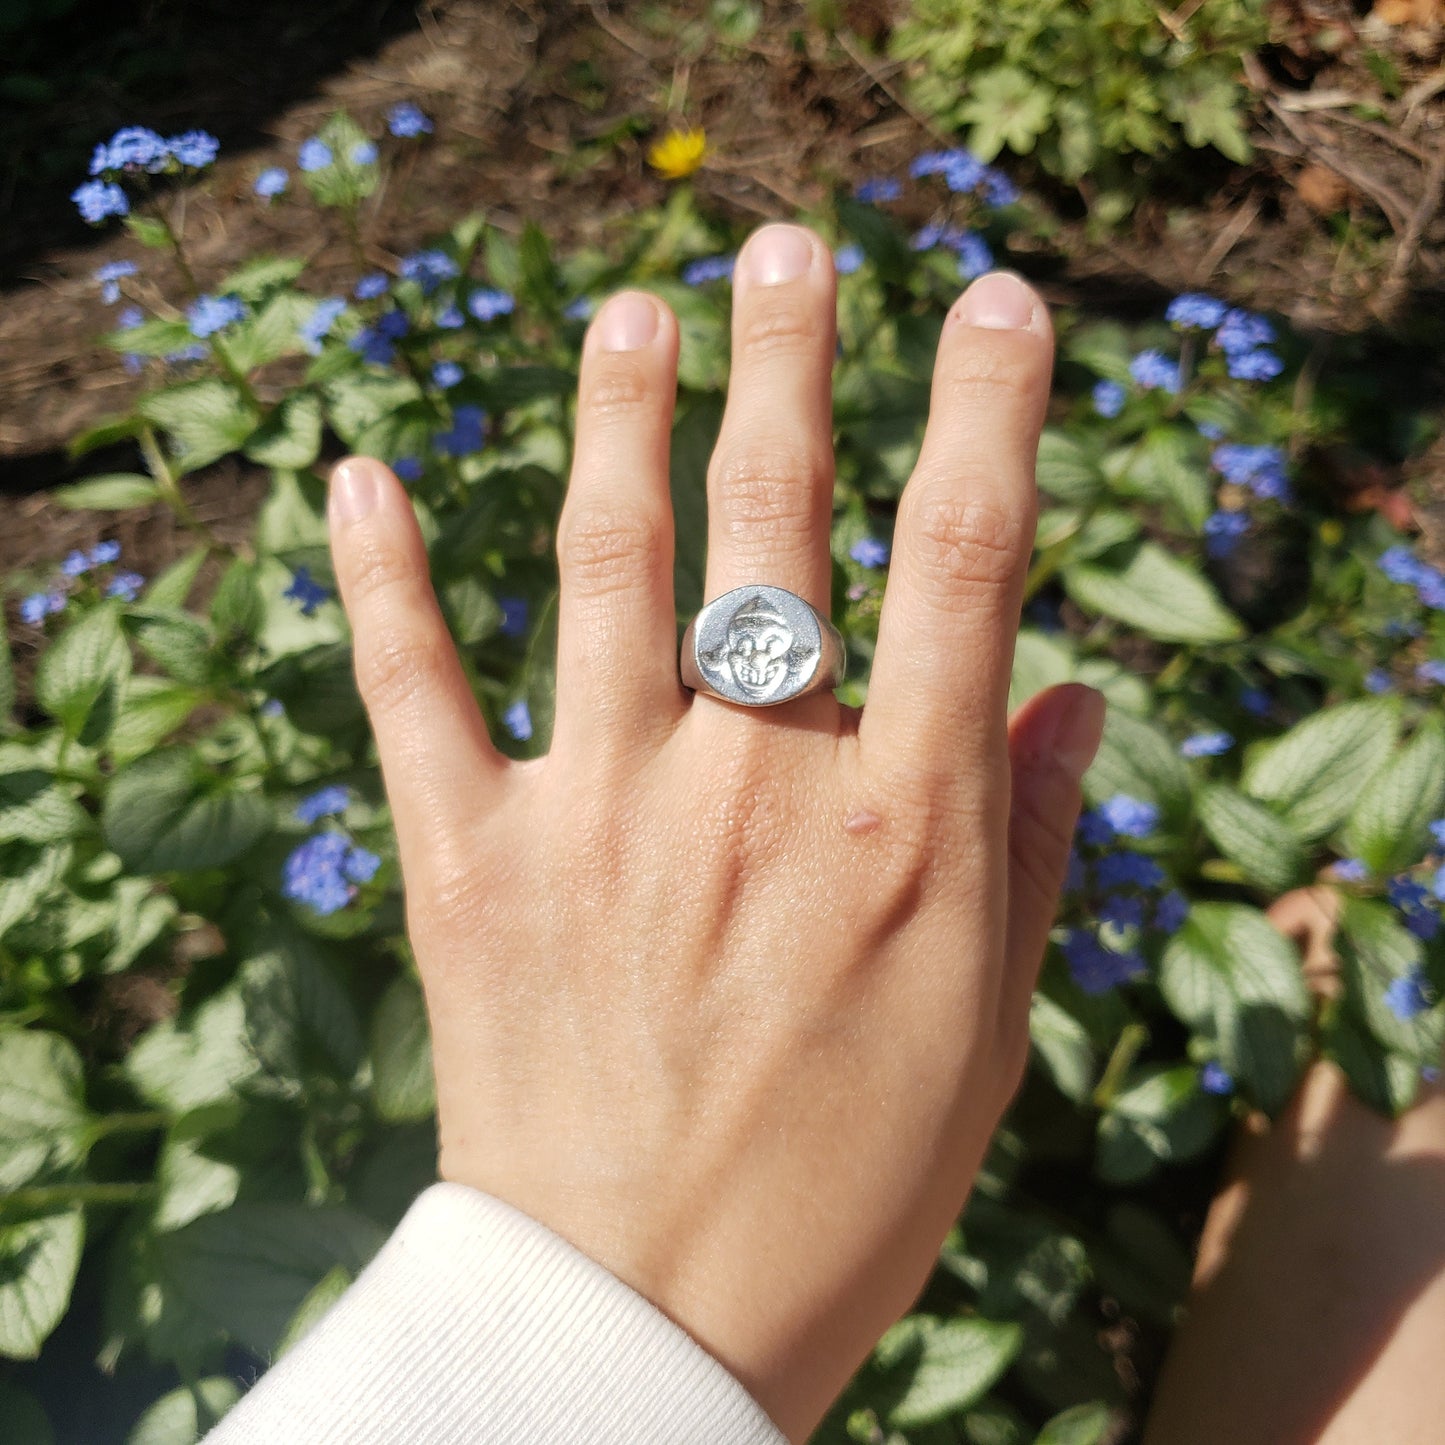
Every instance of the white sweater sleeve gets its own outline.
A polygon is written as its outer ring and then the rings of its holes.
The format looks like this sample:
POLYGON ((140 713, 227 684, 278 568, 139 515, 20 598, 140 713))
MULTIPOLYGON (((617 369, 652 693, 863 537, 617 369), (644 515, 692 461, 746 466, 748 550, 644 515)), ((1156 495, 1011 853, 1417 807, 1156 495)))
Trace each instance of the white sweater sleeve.
POLYGON ((368 1268, 303 1341, 274 1366, 209 1435, 203 1445, 789 1445, 763 1410, 725 1368, 648 1300, 545 1226, 498 1199, 460 1185, 438 1184, 423 1192, 368 1268))

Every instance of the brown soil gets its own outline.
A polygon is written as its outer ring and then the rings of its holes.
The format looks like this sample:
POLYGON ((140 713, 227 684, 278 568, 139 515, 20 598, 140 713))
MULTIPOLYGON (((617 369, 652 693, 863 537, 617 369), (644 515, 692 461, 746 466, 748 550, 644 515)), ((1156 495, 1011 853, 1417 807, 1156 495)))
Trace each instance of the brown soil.
MULTIPOLYGON (((314 288, 344 287, 363 264, 385 267, 463 213, 480 208, 504 228, 537 219, 560 246, 599 239, 667 189, 644 162, 647 139, 671 117, 706 126, 713 155, 695 182, 705 203, 746 223, 824 205, 832 185, 902 168, 919 149, 942 140, 907 106, 900 68, 877 56, 901 0, 857 0, 843 7, 848 28, 827 39, 795 0, 770 0, 760 32, 742 49, 707 40, 690 6, 648 7, 538 0, 429 0, 405 31, 393 5, 333 6, 302 25, 288 6, 262 1, 243 18, 201 10, 222 38, 200 47, 191 82, 159 113, 127 114, 114 94, 96 112, 96 139, 121 119, 146 119, 173 130, 199 124, 242 137, 201 184, 166 198, 204 286, 259 250, 306 255, 314 288), (437 121, 434 137, 386 144, 394 163, 365 214, 360 258, 335 220, 301 200, 257 201, 250 184, 264 165, 294 166, 295 146, 334 109, 345 108, 376 134, 387 105, 414 99, 437 121), (363 48, 330 76, 305 69, 343 53, 346 20, 354 18, 363 48), (256 115, 257 57, 271 47, 275 63, 259 67, 280 107, 266 119, 256 115)), ((1388 25, 1344 2, 1275 0, 1280 41, 1249 72, 1262 101, 1258 156, 1249 166, 1218 165, 1203 203, 1183 206, 1165 190, 1139 208, 1125 234, 1102 244, 1069 220, 1048 247, 1021 236, 1009 261, 1038 279, 1050 297, 1145 316, 1175 290, 1206 287, 1288 316, 1309 335, 1357 335, 1388 348, 1429 332, 1445 312, 1440 205, 1445 166, 1438 64, 1445 42, 1439 25, 1388 25), (1386 54, 1407 89, 1393 101, 1382 94, 1370 66, 1386 54)), ((62 513, 39 493, 60 479, 105 468, 65 460, 66 440, 129 402, 137 385, 94 340, 113 319, 89 277, 99 263, 126 258, 143 268, 134 295, 153 306, 180 302, 184 290, 166 260, 115 228, 89 236, 63 199, 68 184, 27 200, 25 235, 55 236, 66 212, 74 244, 0 253, 14 278, 0 303, 0 515, 0 567, 25 569, 98 534, 97 518, 62 513)), ((261 483, 230 463, 193 478, 188 487, 208 514, 242 527, 261 483)), ((159 565, 174 548, 164 517, 136 517, 121 524, 138 564, 159 565)), ((1037 194, 1065 215, 1071 199, 1042 187, 1037 194)))

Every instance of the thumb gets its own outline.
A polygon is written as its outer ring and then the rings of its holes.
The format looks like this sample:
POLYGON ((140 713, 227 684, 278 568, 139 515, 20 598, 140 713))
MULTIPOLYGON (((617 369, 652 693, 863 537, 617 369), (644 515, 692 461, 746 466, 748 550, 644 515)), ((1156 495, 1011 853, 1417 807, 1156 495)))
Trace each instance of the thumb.
POLYGON ((1007 935, 1003 1005, 1004 1019, 1020 1019, 1026 1012, 1036 982, 1048 934, 1056 912, 1081 801, 1081 781, 1099 748, 1106 710, 1105 698, 1092 688, 1074 682, 1047 689, 1022 706, 1010 721, 1009 744, 1012 780, 1009 844, 1007 935))

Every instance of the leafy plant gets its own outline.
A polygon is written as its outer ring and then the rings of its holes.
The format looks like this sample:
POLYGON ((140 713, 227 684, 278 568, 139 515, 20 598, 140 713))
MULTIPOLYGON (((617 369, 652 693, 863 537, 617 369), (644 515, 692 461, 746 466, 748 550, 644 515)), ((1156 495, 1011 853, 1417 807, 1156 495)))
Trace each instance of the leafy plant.
POLYGON ((1189 148, 1213 147, 1235 161, 1250 154, 1245 125, 1251 101, 1243 83, 1240 55, 1263 44, 1267 32, 1264 7, 1255 0, 1210 0, 1174 14, 1145 0, 1001 0, 916 0, 893 34, 890 53, 909 64, 910 90, 915 103, 964 136, 973 151, 988 161, 1005 150, 1036 157, 1047 171, 1101 196, 1105 213, 1119 213, 1135 190, 1135 162, 1189 148))
MULTIPOLYGON (((569 458, 578 351, 593 300, 626 283, 648 286, 674 306, 684 333, 673 463, 679 623, 701 606, 706 461, 717 431, 727 367, 732 228, 700 212, 685 182, 598 248, 559 256, 542 232, 469 216, 388 273, 359 270, 349 297, 308 294, 303 261, 261 255, 201 291, 177 234, 142 198, 137 139, 94 179, 118 187, 136 233, 173 255, 187 301, 123 313, 108 342, 147 383, 134 407, 75 443, 130 447, 132 468, 77 482, 60 499, 100 513, 166 506, 190 547, 158 577, 138 577, 110 541, 12 581, 24 670, 0 647, 0 1257, 0 1417, 49 1439, 41 1399, 74 1387, 51 1333, 76 1308, 106 1371, 149 1360, 170 1383, 132 1428, 131 1445, 191 1440, 237 1398, 236 1374, 284 1349, 350 1281, 435 1169, 434 1100, 424 1012, 404 933, 395 850, 324 545, 323 471, 343 447, 386 457, 411 487, 441 601, 478 700, 503 745, 520 757, 545 750, 550 729, 557 574, 551 550, 569 458), (269 474, 269 490, 244 547, 221 542, 187 500, 193 473, 232 453, 269 474)), ((1341 513, 1310 473, 1307 451, 1358 404, 1321 374, 1311 411, 1294 402, 1299 347, 1258 315, 1193 295, 1138 330, 1065 315, 1057 411, 1038 455, 1043 507, 1015 663, 1014 700, 1070 677, 1101 687, 1111 706, 1065 897, 1033 1008, 1028 1079, 917 1311, 891 1330, 819 1432, 819 1441, 1101 1442, 1131 1406, 1097 1340, 1104 1299, 1156 1336, 1168 1329, 1189 1277, 1188 1251, 1167 1200, 1245 1104, 1277 1110, 1312 1050, 1324 1049, 1379 1108, 1401 1109, 1439 1057, 1445 948, 1439 933, 1445 768, 1437 695, 1445 675, 1445 578, 1378 517, 1341 513), (1316 1006, 1261 908, 1279 889, 1314 878, 1344 892, 1342 997, 1316 1006)), ((878 176, 811 221, 839 239, 838 488, 833 530, 834 609, 851 653, 847 701, 864 701, 895 509, 922 435, 937 336, 962 280, 987 266, 1017 220, 1009 178, 965 152, 942 152, 914 167, 948 182, 929 224, 910 234, 888 212, 904 183, 878 176)), ((258 177, 258 205, 333 205, 359 223, 391 147, 337 117, 303 149, 306 201, 274 169, 258 177)), ((393 138, 408 145, 427 130, 421 113, 393 116, 393 138)))

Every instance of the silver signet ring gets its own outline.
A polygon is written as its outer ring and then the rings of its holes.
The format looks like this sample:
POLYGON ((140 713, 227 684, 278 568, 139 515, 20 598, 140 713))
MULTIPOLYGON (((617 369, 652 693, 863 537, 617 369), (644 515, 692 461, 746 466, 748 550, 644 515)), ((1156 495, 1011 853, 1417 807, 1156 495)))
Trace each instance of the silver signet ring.
POLYGON ((735 589, 707 604, 688 625, 681 644, 680 675, 684 687, 747 707, 773 706, 805 695, 838 687, 845 671, 845 649, 842 636, 829 620, 798 595, 779 587, 756 585, 735 589))

